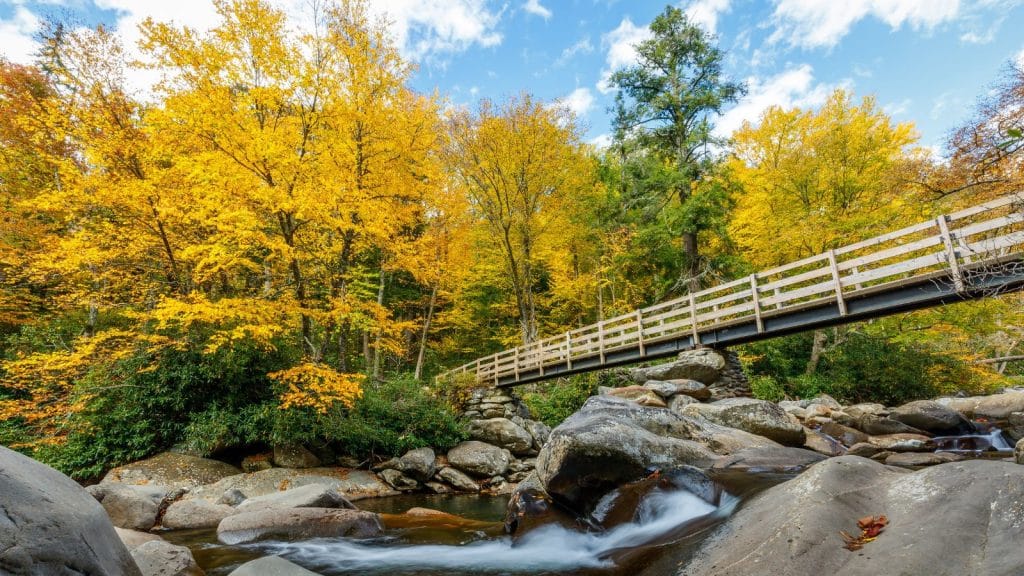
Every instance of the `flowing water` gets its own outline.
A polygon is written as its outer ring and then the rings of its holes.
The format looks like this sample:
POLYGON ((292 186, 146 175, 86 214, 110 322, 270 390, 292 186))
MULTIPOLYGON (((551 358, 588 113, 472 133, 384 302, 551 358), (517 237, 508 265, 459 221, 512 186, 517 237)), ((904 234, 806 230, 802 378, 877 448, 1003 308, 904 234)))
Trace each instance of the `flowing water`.
MULTIPOLYGON (((658 489, 652 492, 641 502, 633 521, 602 532, 586 532, 555 525, 541 527, 514 541, 511 537, 467 528, 420 528, 388 530, 383 537, 372 539, 322 538, 293 542, 268 541, 254 544, 230 546, 217 543, 213 531, 176 532, 165 535, 173 542, 190 546, 200 565, 212 576, 227 574, 244 561, 268 555, 278 555, 324 576, 358 574, 398 576, 428 576, 598 574, 632 573, 640 551, 648 551, 702 532, 732 512, 740 499, 726 494, 717 507, 686 491, 667 491, 658 489)), ((402 512, 413 506, 434 508, 475 520, 501 522, 505 511, 506 498, 475 496, 402 496, 358 502, 361 508, 386 514, 402 512)))

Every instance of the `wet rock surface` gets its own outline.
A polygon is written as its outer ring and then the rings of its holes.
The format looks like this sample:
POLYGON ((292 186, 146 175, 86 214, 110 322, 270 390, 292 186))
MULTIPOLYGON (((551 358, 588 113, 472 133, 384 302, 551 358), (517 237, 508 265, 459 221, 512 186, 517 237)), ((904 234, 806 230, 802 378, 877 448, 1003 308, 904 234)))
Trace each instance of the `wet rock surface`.
POLYGON ((217 528, 217 536, 220 541, 230 545, 267 539, 306 539, 322 537, 368 538, 381 535, 382 527, 377 514, 356 510, 321 508, 295 508, 282 510, 265 510, 241 513, 224 519, 217 528))
POLYGON ((171 452, 165 452, 151 458, 112 469, 104 477, 101 483, 109 483, 113 482, 140 485, 159 485, 171 488, 193 488, 214 483, 224 478, 239 474, 241 470, 224 462, 171 452))

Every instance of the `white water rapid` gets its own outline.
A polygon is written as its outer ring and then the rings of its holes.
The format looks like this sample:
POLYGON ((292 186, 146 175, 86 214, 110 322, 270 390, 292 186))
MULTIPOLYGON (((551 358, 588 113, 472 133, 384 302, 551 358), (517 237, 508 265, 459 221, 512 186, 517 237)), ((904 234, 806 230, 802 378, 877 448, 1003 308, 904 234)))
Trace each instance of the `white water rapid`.
POLYGON ((448 545, 408 545, 386 540, 363 541, 343 539, 315 539, 301 542, 279 543, 260 543, 261 551, 279 555, 313 570, 326 574, 343 574, 351 572, 392 574, 396 572, 417 571, 472 573, 492 573, 557 572, 587 568, 611 567, 610 553, 655 542, 691 520, 710 515, 723 516, 730 514, 738 502, 736 498, 724 494, 721 506, 717 507, 686 491, 663 492, 654 491, 644 499, 637 512, 635 522, 621 525, 605 532, 589 533, 578 532, 555 525, 545 526, 527 534, 514 543, 509 537, 477 541, 458 546, 448 545))

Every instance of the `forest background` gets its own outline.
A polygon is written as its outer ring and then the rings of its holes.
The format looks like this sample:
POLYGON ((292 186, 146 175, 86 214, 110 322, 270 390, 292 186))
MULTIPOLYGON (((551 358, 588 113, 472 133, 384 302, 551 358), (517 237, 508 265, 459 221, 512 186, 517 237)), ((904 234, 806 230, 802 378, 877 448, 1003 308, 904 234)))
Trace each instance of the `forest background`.
MULTIPOLYGON (((467 361, 1009 193, 1020 192, 1024 171, 1024 70, 1012 62, 981 94, 974 118, 950 134, 943 159, 921 148, 913 124, 893 122, 872 97, 837 89, 820 108, 769 109, 726 139, 714 136, 714 119, 745 92, 744 85, 725 76, 715 38, 670 6, 651 23, 651 38, 637 45, 638 63, 612 74, 614 139, 606 149, 586 145, 570 109, 523 93, 465 108, 408 88, 412 68, 361 0, 318 3, 309 29, 293 30, 282 12, 265 0, 216 0, 221 24, 205 33, 152 21, 143 24, 141 47, 163 79, 145 98, 127 90, 125 50, 112 32, 51 22, 41 34, 34 66, 0 61, 0 440, 82 479, 175 445, 197 453, 223 455, 291 441, 370 459, 425 445, 446 448, 463 438, 465 429, 453 409, 468 382, 434 382, 434 374, 467 361)), ((844 401, 898 402, 943 394, 984 392, 1023 381, 1024 363, 996 360, 1024 355, 1024 302, 1016 294, 741 346, 756 395, 773 400, 827 392, 844 401)), ((526 401, 540 418, 555 425, 597 388, 601 374, 528 387, 526 401)))

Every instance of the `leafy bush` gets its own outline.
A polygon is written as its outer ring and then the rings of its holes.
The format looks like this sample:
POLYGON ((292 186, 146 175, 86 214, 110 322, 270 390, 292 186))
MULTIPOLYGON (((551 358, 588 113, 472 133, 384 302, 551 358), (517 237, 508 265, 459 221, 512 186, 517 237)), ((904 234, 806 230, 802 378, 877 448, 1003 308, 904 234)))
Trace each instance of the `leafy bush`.
POLYGON ((751 390, 754 396, 759 399, 775 402, 785 399, 786 395, 785 388, 772 377, 765 375, 757 375, 750 378, 750 382, 751 390))
POLYGON ((466 438, 465 426, 448 403, 433 394, 418 381, 407 374, 378 383, 365 385, 362 398, 347 412, 337 407, 318 424, 322 438, 335 444, 337 448, 345 453, 359 457, 398 455, 408 450, 428 446, 441 450, 447 450, 466 438))
POLYGON ((524 394, 523 399, 534 418, 552 427, 556 426, 579 409, 588 398, 597 392, 600 376, 592 373, 572 376, 567 378, 560 378, 551 384, 540 387, 535 391, 524 394))

